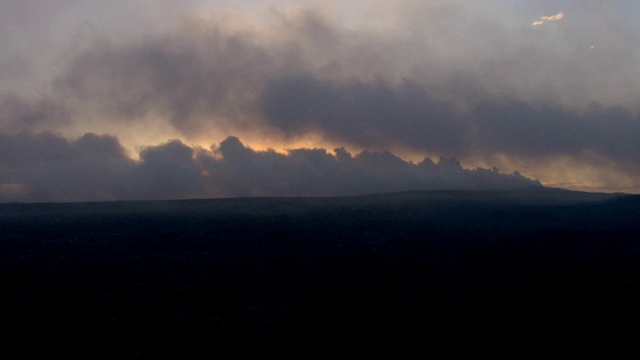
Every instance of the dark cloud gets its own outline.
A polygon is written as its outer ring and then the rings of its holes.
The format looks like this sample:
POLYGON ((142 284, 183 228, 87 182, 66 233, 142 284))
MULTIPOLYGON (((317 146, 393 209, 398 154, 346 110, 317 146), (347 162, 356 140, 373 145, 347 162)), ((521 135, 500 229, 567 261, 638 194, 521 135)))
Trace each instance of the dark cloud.
POLYGON ((135 164, 126 154, 116 138, 109 136, 99 136, 92 134, 87 134, 74 141, 70 141, 50 133, 32 135, 23 133, 16 136, 0 135, 0 148, 3 155, 0 165, 0 183, 7 185, 19 185, 21 190, 18 195, 6 190, 0 193, 0 201, 48 201, 111 200, 126 198, 133 195, 130 183, 135 164))
POLYGON ((134 187, 136 191, 135 198, 150 199, 181 198, 196 198, 209 196, 205 190, 205 180, 202 173, 200 164, 194 161, 194 150, 178 141, 172 141, 162 145, 144 149, 140 155, 140 162, 136 167, 134 173, 134 187))
POLYGON ((269 84, 265 90, 262 100, 264 113, 269 122, 291 134, 319 131, 333 138, 367 147, 387 147, 398 142, 421 150, 434 151, 447 155, 462 154, 465 133, 465 129, 453 104, 430 99, 421 88, 408 82, 399 88, 394 88, 382 80, 374 83, 352 82, 344 84, 315 80, 309 77, 284 78, 269 84))
POLYGON ((322 149, 295 149, 284 155, 273 151, 255 151, 243 145, 238 138, 229 137, 211 151, 191 148, 178 141, 174 141, 144 149, 138 162, 130 160, 115 137, 87 134, 73 141, 48 133, 35 135, 0 136, 0 148, 6 155, 0 164, 0 201, 92 201, 138 199, 171 199, 234 196, 287 196, 342 195, 409 190, 445 189, 488 189, 539 186, 539 182, 524 177, 516 173, 509 175, 486 169, 464 170, 457 160, 441 158, 437 165, 428 158, 418 165, 407 162, 388 152, 364 152, 353 156, 343 148, 337 149, 335 156, 322 149))
POLYGON ((583 157, 589 154, 598 154, 613 161, 637 168, 637 160, 640 153, 640 118, 621 107, 606 107, 594 103, 581 112, 567 109, 552 103, 531 103, 511 98, 482 100, 463 110, 456 103, 434 99, 416 84, 408 81, 398 88, 381 81, 373 83, 353 82, 342 84, 314 79, 308 76, 280 79, 267 86, 262 99, 265 116, 271 124, 293 135, 308 132, 321 132, 331 138, 365 147, 404 145, 431 153, 461 156, 502 153, 525 158, 541 158, 557 156, 583 157))
POLYGON ((606 157, 613 163, 618 162, 637 169, 637 160, 640 153, 640 118, 621 107, 606 107, 596 104, 581 112, 570 111, 551 104, 532 105, 519 101, 511 101, 497 101, 480 104, 471 115, 469 121, 476 121, 482 132, 479 137, 489 145, 484 151, 506 152, 517 156, 540 157, 556 155, 565 155, 579 157, 596 154, 606 157))

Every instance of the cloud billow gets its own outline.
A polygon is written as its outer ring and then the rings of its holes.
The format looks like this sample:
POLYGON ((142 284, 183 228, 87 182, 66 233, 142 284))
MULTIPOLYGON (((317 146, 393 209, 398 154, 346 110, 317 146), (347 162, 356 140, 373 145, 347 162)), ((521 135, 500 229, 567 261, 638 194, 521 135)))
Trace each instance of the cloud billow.
POLYGON ((336 149, 335 156, 323 149, 292 149, 286 155, 272 151, 255 151, 247 147, 236 137, 230 137, 208 150, 190 147, 178 141, 171 141, 161 145, 146 148, 141 152, 139 161, 134 161, 127 157, 123 148, 114 137, 88 134, 71 141, 49 133, 37 135, 0 136, 0 147, 8 156, 0 162, 0 201, 96 201, 142 199, 170 199, 261 196, 326 196, 414 190, 443 189, 496 189, 541 186, 538 181, 529 179, 519 174, 501 174, 495 169, 464 170, 456 159, 441 158, 437 164, 427 158, 419 164, 407 162, 389 152, 363 152, 354 156, 342 148, 336 149))
MULTIPOLYGON (((640 120, 638 108, 638 31, 593 7, 567 4, 562 13, 541 17, 542 26, 530 26, 540 14, 553 14, 559 10, 536 2, 516 7, 499 0, 500 12, 454 0, 446 2, 357 1, 348 9, 336 2, 283 2, 268 8, 224 6, 220 3, 159 2, 151 12, 145 3, 101 7, 104 13, 92 10, 99 2, 70 2, 64 12, 54 6, 26 11, 22 2, 9 4, 0 43, 10 51, 0 55, 0 134, 5 146, 21 136, 26 143, 53 148, 46 154, 27 148, 22 156, 4 156, 2 193, 25 193, 27 172, 53 175, 64 164, 81 167, 90 158, 106 161, 84 144, 96 142, 82 133, 109 134, 115 143, 109 152, 110 166, 122 171, 120 184, 104 183, 101 191, 87 193, 87 198, 161 198, 164 190, 170 197, 346 193, 355 191, 343 178, 357 179, 368 192, 438 183, 436 175, 420 173, 421 165, 392 165, 407 179, 403 182, 365 166, 368 156, 383 156, 375 161, 393 163, 382 150, 416 159, 425 156, 457 158, 472 166, 498 166, 539 178, 545 183, 575 183, 607 189, 638 189, 640 142, 640 120), (303 146, 286 154, 256 151, 227 139, 213 151, 198 148, 234 134, 243 139, 250 147, 284 149, 303 146), (368 151, 355 155, 336 150, 336 155, 312 147, 342 147, 368 151), (11 29, 23 29, 24 42, 11 36, 11 29), (259 176, 267 179, 262 183, 239 180, 259 176), (126 151, 139 153, 140 161, 129 159, 126 151), (51 28, 45 40, 41 31, 51 28), (74 39, 65 48, 63 39, 74 39), (37 14, 38 22, 26 21, 37 14)), ((33 179, 29 180, 29 189, 54 189, 33 179)), ((74 193, 61 182, 52 194, 74 193)), ((68 179, 70 184, 91 183, 82 176, 68 179)), ((457 186, 455 182, 440 182, 440 187, 457 186)))
POLYGON ((461 154, 464 133, 454 106, 448 103, 430 99, 420 87, 407 83, 398 89, 382 81, 371 83, 354 82, 343 84, 315 80, 310 77, 282 78, 267 86, 262 99, 262 106, 265 116, 272 125, 290 134, 319 131, 331 138, 358 144, 364 147, 387 147, 395 143, 402 143, 418 149, 437 152, 443 154, 461 154))
POLYGON ((264 113, 270 124, 291 134, 302 134, 310 131, 321 132, 331 138, 365 147, 388 146, 399 143, 428 152, 461 156, 502 153, 529 158, 542 158, 556 156, 571 156, 580 157, 590 153, 596 153, 628 166, 629 170, 636 170, 636 162, 640 149, 640 118, 621 107, 606 107, 594 104, 584 113, 568 110, 556 104, 536 104, 510 98, 482 100, 461 111, 455 103, 434 99, 422 89, 408 81, 398 88, 384 82, 369 83, 357 82, 338 84, 319 80, 306 76, 281 79, 267 86, 262 99, 264 113))
POLYGON ((87 134, 75 140, 70 141, 50 133, 34 134, 22 134, 13 136, 0 134, 0 149, 4 155, 0 161, 0 184, 4 184, 0 193, 0 201, 88 201, 124 199, 132 196, 131 181, 136 164, 126 154, 116 138, 109 136, 99 136, 92 134, 87 134), (14 187, 20 191, 13 191, 14 187))

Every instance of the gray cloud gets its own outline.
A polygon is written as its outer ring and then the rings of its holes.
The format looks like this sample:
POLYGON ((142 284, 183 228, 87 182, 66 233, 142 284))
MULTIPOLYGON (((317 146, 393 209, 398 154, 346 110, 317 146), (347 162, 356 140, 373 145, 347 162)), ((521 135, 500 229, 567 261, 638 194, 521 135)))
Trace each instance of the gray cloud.
POLYGON ((437 165, 428 158, 418 164, 409 163, 388 152, 364 152, 353 156, 343 148, 336 149, 336 156, 323 149, 294 149, 285 154, 268 151, 255 151, 242 144, 238 138, 229 137, 211 150, 195 149, 175 141, 144 149, 138 162, 129 159, 115 137, 87 134, 71 142, 50 133, 36 135, 0 136, 0 150, 7 155, 0 163, 0 201, 93 201, 139 199, 172 199, 241 196, 285 196, 340 195, 395 191, 437 189, 491 189, 539 186, 539 182, 524 177, 519 174, 501 174, 495 169, 464 170, 456 159, 441 158, 437 165))
POLYGON ((427 152, 461 156, 498 153, 504 153, 527 158, 540 158, 564 155, 579 157, 595 152, 614 162, 620 162, 637 170, 637 160, 640 153, 640 118, 621 107, 609 107, 593 104, 583 113, 572 111, 555 104, 537 104, 511 98, 484 100, 463 111, 457 108, 455 103, 435 100, 417 85, 407 82, 397 89, 384 82, 370 84, 358 82, 344 84, 315 80, 308 76, 276 80, 265 89, 262 106, 266 117, 275 126, 293 134, 317 130, 332 138, 365 147, 386 146, 401 143, 427 152))
POLYGON ((277 80, 266 88, 263 99, 263 110, 267 119, 275 126, 293 134, 311 131, 320 131, 333 138, 367 147, 388 146, 398 143, 406 144, 415 148, 450 155, 456 154, 463 155, 465 133, 454 105, 446 102, 430 99, 420 87, 407 83, 397 89, 382 81, 371 84, 356 82, 346 84, 318 81, 308 77, 297 77, 277 80))
POLYGON ((56 79, 55 86, 58 94, 75 101, 79 107, 92 107, 96 112, 104 114, 116 122, 135 122, 150 114, 167 119, 178 130, 188 134, 199 129, 203 118, 218 115, 228 119, 251 110, 252 99, 264 78, 269 73, 262 68, 269 68, 271 60, 261 49, 244 42, 214 32, 201 39, 162 38, 140 44, 112 49, 107 46, 85 54, 75 59, 72 65, 65 74, 56 79))
POLYGON ((172 141, 162 145, 143 149, 140 155, 140 163, 135 166, 133 183, 136 193, 135 197, 143 199, 187 198, 210 197, 205 188, 205 181, 201 169, 201 165, 194 160, 194 150, 178 141, 172 141))
MULTIPOLYGON (((196 1, 185 6, 163 1, 152 10, 143 4, 100 5, 101 12, 91 10, 92 1, 66 1, 63 7, 47 8, 50 15, 9 1, 5 29, 19 29, 21 36, 1 34, 0 43, 15 51, 0 57, 0 130, 7 139, 50 131, 64 136, 51 136, 68 144, 66 151, 91 152, 72 139, 87 132, 117 135, 129 150, 141 144, 130 139, 154 139, 140 154, 140 163, 132 162, 123 150, 111 160, 122 165, 125 182, 117 187, 128 193, 156 199, 164 191, 178 197, 260 194, 292 194, 349 192, 347 184, 326 183, 292 173, 286 182, 280 177, 294 162, 302 174, 318 172, 347 153, 338 152, 338 158, 320 150, 294 150, 286 157, 274 152, 255 152, 227 139, 215 152, 223 159, 245 156, 251 166, 241 166, 242 161, 223 161, 191 145, 236 134, 244 139, 261 140, 260 147, 290 148, 287 142, 308 137, 357 149, 408 151, 486 164, 501 156, 517 164, 542 164, 560 159, 599 168, 602 164, 615 171, 630 180, 639 177, 640 127, 638 49, 640 38, 632 26, 619 24, 613 12, 569 2, 538 2, 517 7, 503 3, 500 13, 468 2, 365 2, 357 2, 353 10, 309 1, 295 8, 280 5, 255 17, 214 7, 205 12, 196 1), (541 14, 555 14, 561 10, 567 17, 551 26, 531 26, 531 21, 541 14), (237 181, 243 171, 256 172, 269 179, 264 185, 237 181), (71 46, 62 39, 81 39, 79 46, 71 46), (37 19, 32 31, 21 21, 37 19), (178 137, 183 143, 157 144, 178 137)), ((345 176, 370 155, 383 156, 384 152, 365 152, 341 164, 345 176)), ((372 188, 405 188, 388 178, 372 188)), ((106 189, 96 198, 108 198, 106 189)), ((66 148, 60 144, 51 155, 66 148)), ((80 157, 67 157, 80 164, 80 157)))
POLYGON ((128 158, 116 138, 109 136, 101 136, 87 134, 71 142, 49 132, 35 135, 19 134, 14 136, 0 135, 0 150, 4 156, 0 161, 0 183, 5 185, 0 193, 0 201, 47 201, 114 200, 133 196, 130 184, 135 166, 134 162, 128 158), (15 193, 9 185, 13 185, 21 190, 15 193))
POLYGON ((68 123, 70 119, 70 114, 64 102, 52 97, 43 97, 36 100, 32 100, 12 95, 7 95, 0 98, 0 111, 2 111, 2 115, 0 115, 0 130, 9 133, 23 132, 32 130, 59 126, 68 123))

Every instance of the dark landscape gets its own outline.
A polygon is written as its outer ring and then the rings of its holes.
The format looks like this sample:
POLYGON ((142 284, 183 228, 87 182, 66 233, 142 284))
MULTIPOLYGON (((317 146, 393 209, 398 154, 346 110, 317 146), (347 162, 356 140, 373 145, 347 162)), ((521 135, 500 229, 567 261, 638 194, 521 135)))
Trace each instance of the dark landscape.
POLYGON ((613 358, 634 356, 640 335, 640 1, 384 0, 165 0, 143 1, 117 0, 0 0, 0 359, 338 359, 509 358, 613 358))
POLYGON ((490 338, 513 341, 532 334, 549 339, 556 335, 606 333, 640 320, 637 309, 640 298, 640 195, 594 194, 536 187, 517 190, 485 191, 430 191, 344 197, 289 198, 243 198, 208 200, 27 204, 0 204, 0 283, 2 287, 1 323, 5 331, 2 342, 25 353, 44 352, 82 355, 81 348, 113 359, 164 355, 233 358, 250 355, 306 358, 321 354, 374 354, 385 349, 426 351, 448 343, 490 338))

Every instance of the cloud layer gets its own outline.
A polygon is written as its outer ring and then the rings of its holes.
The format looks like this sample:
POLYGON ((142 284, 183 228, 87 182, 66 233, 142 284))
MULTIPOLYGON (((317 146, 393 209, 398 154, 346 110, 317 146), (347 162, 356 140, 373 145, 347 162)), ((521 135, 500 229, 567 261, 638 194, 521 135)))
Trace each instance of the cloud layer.
POLYGON ((342 195, 428 189, 494 189, 539 186, 539 182, 524 177, 518 173, 502 174, 496 169, 465 170, 455 158, 441 158, 437 164, 428 158, 417 164, 407 162, 388 152, 363 152, 354 156, 342 148, 335 149, 335 154, 330 154, 324 149, 293 149, 284 154, 273 151, 255 151, 241 143, 237 137, 230 137, 208 150, 190 147, 176 140, 142 150, 139 161, 130 160, 116 138, 89 134, 70 141, 49 133, 37 135, 0 136, 0 152, 16 155, 0 159, 0 202, 15 201, 98 201, 140 199, 176 199, 222 197, 342 195))
MULTIPOLYGON (((225 147, 232 147, 231 135, 237 135, 253 149, 294 149, 287 154, 249 150, 256 169, 262 161, 272 170, 281 164, 299 164, 301 154, 338 161, 338 157, 314 148, 346 147, 362 153, 339 166, 357 166, 370 154, 402 154, 417 159, 427 156, 457 158, 472 168, 495 166, 549 183, 609 190, 640 191, 640 52, 640 36, 634 23, 622 18, 632 12, 615 4, 578 4, 562 1, 542 1, 518 6, 499 0, 483 5, 456 0, 444 2, 386 1, 278 1, 259 4, 218 1, 163 2, 115 2, 93 9, 98 2, 75 0, 44 8, 7 1, 0 44, 10 50, 0 56, 0 131, 5 148, 0 193, 24 194, 27 183, 33 197, 37 189, 58 189, 41 198, 82 199, 81 195, 63 195, 85 182, 81 173, 74 180, 63 177, 97 164, 92 173, 117 174, 123 184, 110 180, 104 187, 119 187, 122 193, 94 191, 85 198, 126 198, 137 194, 146 198, 173 197, 291 194, 341 194, 368 187, 316 181, 304 176, 280 178, 263 169, 264 182, 243 186, 235 171, 249 171, 246 164, 228 162, 242 151, 221 155, 225 147), (54 164, 36 157, 54 156, 43 149, 55 142, 63 153, 54 164), (543 13, 537 22, 558 21, 555 26, 531 26, 531 19, 543 13), (222 142, 215 152, 200 150, 213 142, 222 142), (54 177, 46 172, 59 166, 69 168, 54 177), (90 146, 100 142, 108 162, 90 146), (214 177, 207 163, 230 173, 226 178, 218 169, 214 177), (7 147, 14 142, 32 145, 32 149, 7 147)), ((407 173, 380 182, 371 189, 404 189, 420 182, 407 173)))

